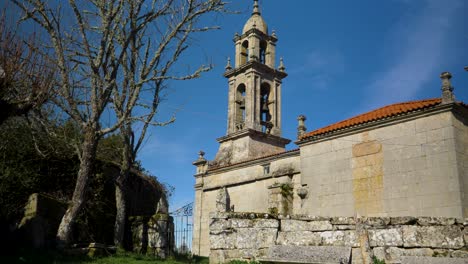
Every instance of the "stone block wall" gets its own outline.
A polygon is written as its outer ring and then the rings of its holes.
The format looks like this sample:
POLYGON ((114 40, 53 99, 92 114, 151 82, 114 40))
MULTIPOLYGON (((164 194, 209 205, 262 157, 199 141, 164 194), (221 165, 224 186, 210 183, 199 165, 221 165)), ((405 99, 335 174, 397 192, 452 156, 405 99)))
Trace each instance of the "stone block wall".
POLYGON ((173 218, 166 214, 156 214, 150 217, 140 216, 129 218, 131 228, 133 252, 155 256, 161 258, 165 258, 170 255, 174 240, 173 235, 174 231, 173 218))
POLYGON ((297 246, 343 246, 352 247, 352 263, 363 263, 361 243, 362 239, 356 230, 357 225, 363 229, 367 235, 365 239, 370 248, 364 249, 371 255, 388 263, 401 263, 401 259, 408 256, 464 258, 468 259, 468 219, 424 217, 381 217, 365 218, 343 217, 321 217, 301 215, 289 216, 275 216, 267 214, 251 213, 212 213, 210 224, 210 263, 223 263, 234 259, 255 260, 265 258, 269 248, 274 245, 297 246))
POLYGON ((323 140, 301 145, 301 183, 309 186, 309 194, 299 213, 323 216, 353 216, 357 214, 363 216, 419 216, 468 217, 466 189, 468 185, 466 150, 468 142, 466 125, 451 112, 447 111, 391 124, 365 131, 356 130, 335 138, 327 138, 323 140))

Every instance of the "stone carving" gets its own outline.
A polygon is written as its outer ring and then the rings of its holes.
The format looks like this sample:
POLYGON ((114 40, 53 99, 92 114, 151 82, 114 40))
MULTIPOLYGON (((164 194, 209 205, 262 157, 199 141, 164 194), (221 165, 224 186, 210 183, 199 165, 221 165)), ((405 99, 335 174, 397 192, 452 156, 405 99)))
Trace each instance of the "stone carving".
POLYGON ((302 199, 305 199, 306 198, 308 193, 308 189, 304 187, 300 187, 297 191, 297 195, 302 199))

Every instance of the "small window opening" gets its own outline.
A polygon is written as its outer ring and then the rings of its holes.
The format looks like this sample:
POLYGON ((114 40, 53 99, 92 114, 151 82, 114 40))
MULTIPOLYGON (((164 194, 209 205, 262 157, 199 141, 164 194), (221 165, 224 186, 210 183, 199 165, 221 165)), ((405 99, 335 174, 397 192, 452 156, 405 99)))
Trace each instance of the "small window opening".
POLYGON ((241 48, 241 52, 240 57, 241 55, 241 65, 247 63, 249 59, 249 44, 247 40, 243 42, 241 48))
POLYGON ((266 58, 267 42, 265 41, 261 41, 260 46, 260 62, 263 64, 267 63, 266 62, 266 58))
POLYGON ((264 175, 268 175, 270 172, 270 164, 266 164, 264 165, 263 166, 263 173, 264 175))

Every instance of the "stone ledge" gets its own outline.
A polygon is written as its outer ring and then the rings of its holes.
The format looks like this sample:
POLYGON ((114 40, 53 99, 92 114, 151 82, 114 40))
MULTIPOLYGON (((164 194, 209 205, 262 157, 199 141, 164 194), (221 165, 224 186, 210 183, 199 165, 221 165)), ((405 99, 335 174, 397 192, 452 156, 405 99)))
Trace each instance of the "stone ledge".
POLYGON ((280 246, 276 245, 269 248, 266 258, 257 259, 261 262, 268 263, 340 263, 350 263, 351 255, 351 247, 346 247, 324 246, 320 247, 310 246, 280 246))
POLYGON ((401 263, 404 264, 466 264, 468 263, 467 259, 457 258, 447 258, 427 257, 402 257, 401 259, 401 263))

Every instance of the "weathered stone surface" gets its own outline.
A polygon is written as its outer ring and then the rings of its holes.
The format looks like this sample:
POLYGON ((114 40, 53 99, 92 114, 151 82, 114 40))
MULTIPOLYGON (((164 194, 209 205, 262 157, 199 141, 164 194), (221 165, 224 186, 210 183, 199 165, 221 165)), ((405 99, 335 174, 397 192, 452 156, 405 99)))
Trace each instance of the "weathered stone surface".
POLYGON ((388 217, 366 217, 358 220, 359 221, 363 224, 368 226, 371 227, 378 228, 382 228, 388 226, 390 223, 390 218, 388 217))
POLYGON ((244 228, 253 227, 253 220, 249 219, 230 219, 231 223, 231 226, 234 228, 244 228))
POLYGON ((466 226, 468 226, 468 218, 456 218, 456 223, 459 224, 466 226))
POLYGON ((329 221, 304 221, 294 220, 284 219, 286 220, 281 220, 281 231, 289 232, 292 231, 322 231, 331 230, 334 228, 333 227, 329 221))
POLYGON ((445 248, 458 249, 464 247, 464 242, 462 233, 460 227, 454 226, 421 226, 423 227, 415 226, 402 226, 403 233, 404 247, 424 247, 441 248, 445 248))
POLYGON ((299 231, 297 232, 278 232, 278 236, 277 239, 276 244, 281 245, 288 245, 309 246, 318 246, 321 244, 322 240, 320 233, 308 231, 299 231))
POLYGON ((277 229, 279 226, 279 221, 274 219, 261 219, 257 220, 254 220, 253 222, 253 226, 257 228, 273 228, 277 229))
POLYGON ((229 213, 227 212, 210 212, 209 214, 209 218, 211 219, 215 218, 213 219, 227 219, 229 217, 229 213))
POLYGON ((412 257, 406 256, 401 258, 401 263, 404 264, 467 264, 468 262, 466 259, 460 258, 447 258, 427 257, 412 257))
POLYGON ((231 221, 224 219, 219 219, 215 218, 210 220, 210 224, 209 226, 210 230, 223 230, 231 228, 231 221))
POLYGON ((455 224, 456 220, 455 218, 448 218, 430 217, 419 217, 417 221, 418 224, 422 226, 439 225, 451 225, 455 224))
POLYGON ((456 258, 464 258, 468 259, 468 251, 466 250, 456 250, 450 253, 451 257, 456 258))
POLYGON ((352 248, 352 259, 351 264, 364 264, 361 251, 361 248, 352 248))
POLYGON ((383 246, 402 246, 403 244, 402 232, 401 229, 397 228, 393 228, 391 229, 386 229, 368 230, 370 246, 372 247, 383 246))
POLYGON ((310 215, 300 214, 290 215, 290 219, 296 220, 307 221, 330 221, 331 218, 330 217, 318 216, 310 215))
POLYGON ((213 247, 210 251, 209 259, 209 263, 211 264, 215 264, 224 263, 226 262, 227 256, 226 257, 227 251, 225 250, 214 250, 213 247))
POLYGON ((417 218, 408 216, 404 217, 390 217, 390 225, 402 225, 413 224, 417 222, 417 218))
POLYGON ((401 261, 401 257, 404 256, 433 256, 434 252, 432 249, 428 248, 422 248, 406 249, 395 247, 376 247, 373 249, 374 255, 377 259, 384 260, 389 263, 398 263, 401 261))
POLYGON ((335 217, 331 218, 331 223, 334 225, 355 225, 356 223, 355 218, 353 217, 335 217))
POLYGON ((321 238, 322 238, 322 245, 329 246, 345 246, 358 247, 359 245, 356 235, 355 231, 327 231, 319 233, 321 238))
POLYGON ((450 257, 451 253, 451 251, 454 251, 450 249, 433 249, 434 254, 433 252, 432 258, 433 257, 450 257))
POLYGON ((236 247, 239 249, 251 249, 266 248, 271 246, 275 244, 277 233, 276 229, 265 229, 247 228, 237 229, 236 247))
POLYGON ((271 247, 268 251, 267 256, 263 260, 275 262, 276 261, 286 262, 307 263, 349 263, 351 256, 351 247, 340 247, 322 246, 318 247, 310 246, 280 246, 276 245, 271 247))
POLYGON ((223 231, 217 232, 213 232, 213 230, 210 234, 210 248, 213 249, 234 249, 236 244, 236 233, 223 231))
POLYGON ((334 228, 337 230, 355 230, 356 228, 356 226, 354 225, 334 225, 334 228))

